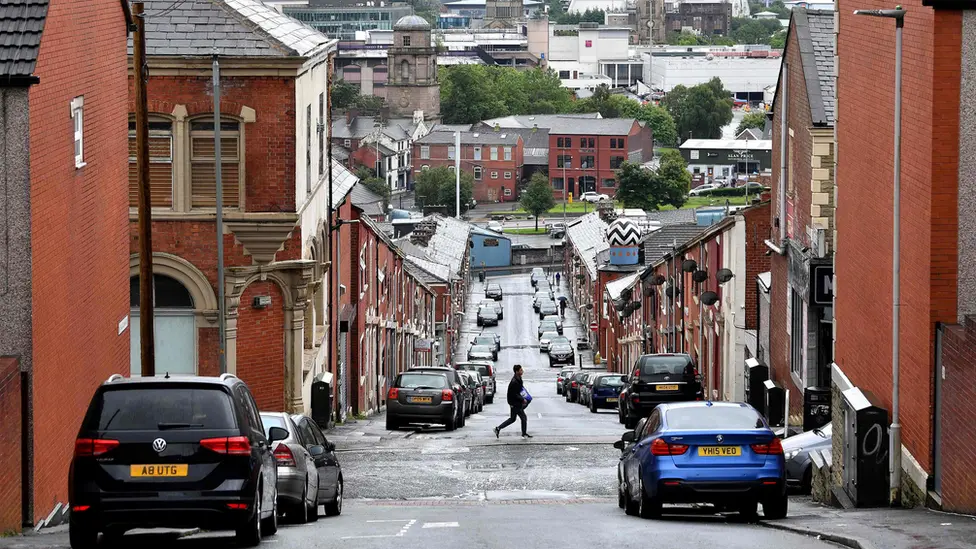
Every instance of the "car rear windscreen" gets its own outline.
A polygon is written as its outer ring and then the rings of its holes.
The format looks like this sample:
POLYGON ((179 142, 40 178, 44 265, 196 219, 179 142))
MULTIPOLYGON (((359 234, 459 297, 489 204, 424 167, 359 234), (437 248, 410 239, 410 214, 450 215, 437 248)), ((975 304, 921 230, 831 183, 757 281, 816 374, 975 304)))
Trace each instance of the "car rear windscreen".
POLYGON ((494 338, 487 336, 478 336, 474 341, 476 346, 494 346, 495 342, 494 338))
POLYGON ((602 377, 599 381, 599 386, 616 387, 623 386, 622 376, 608 376, 606 377, 602 377))
POLYGON ((176 387, 157 388, 136 386, 103 391, 86 418, 86 429, 99 431, 114 430, 156 430, 168 428, 217 429, 236 429, 236 422, 230 396, 219 388, 189 387, 176 387))
POLYGON ((697 406, 670 409, 666 411, 666 421, 670 429, 698 429, 733 430, 740 429, 748 430, 765 427, 762 419, 754 409, 743 407, 717 406, 697 406))
POLYGON ((401 375, 400 379, 396 386, 403 388, 421 388, 423 387, 435 389, 442 389, 447 387, 447 378, 445 374, 423 373, 406 373, 401 375))
POLYGON ((676 357, 655 357, 642 359, 639 366, 640 370, 639 375, 641 381, 662 381, 666 377, 673 378, 673 376, 685 376, 689 377, 693 376, 694 366, 687 358, 678 356, 676 357))

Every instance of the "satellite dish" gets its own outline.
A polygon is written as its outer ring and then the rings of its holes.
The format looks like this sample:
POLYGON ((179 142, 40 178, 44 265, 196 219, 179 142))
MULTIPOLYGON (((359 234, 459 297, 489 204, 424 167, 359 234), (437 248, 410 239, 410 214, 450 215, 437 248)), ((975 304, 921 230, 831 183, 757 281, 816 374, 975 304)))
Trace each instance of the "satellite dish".
POLYGON ((635 311, 641 307, 641 302, 639 301, 635 301, 630 304, 635 311))
POLYGON ((708 279, 708 274, 706 270, 700 270, 695 271, 692 276, 693 281, 697 283, 702 283, 708 279))
POLYGON ((622 311, 624 310, 626 306, 626 302, 623 300, 615 300, 614 303, 614 308, 618 311, 622 311))
POLYGON ((662 285, 666 282, 666 278, 663 275, 657 274, 652 281, 652 284, 658 286, 662 285))
POLYGON ((715 304, 718 300, 718 293, 711 291, 705 291, 700 297, 701 302, 706 305, 710 306, 715 304))
POLYGON ((719 283, 723 284, 734 278, 734 274, 731 270, 726 268, 722 268, 716 273, 716 277, 719 283))
POLYGON ((694 272, 697 268, 697 262, 692 259, 684 260, 682 264, 682 271, 687 273, 694 272))

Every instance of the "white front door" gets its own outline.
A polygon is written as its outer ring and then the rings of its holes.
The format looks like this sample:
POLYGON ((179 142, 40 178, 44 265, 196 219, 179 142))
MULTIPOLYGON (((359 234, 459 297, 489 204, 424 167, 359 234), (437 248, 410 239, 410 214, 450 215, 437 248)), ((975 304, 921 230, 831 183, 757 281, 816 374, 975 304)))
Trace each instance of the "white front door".
MULTIPOLYGON (((193 311, 185 309, 158 309, 154 310, 155 368, 157 375, 172 374, 197 375, 196 349, 196 329, 193 311)), ((140 336, 140 318, 138 309, 132 309, 130 315, 130 372, 133 377, 141 375, 140 336)))

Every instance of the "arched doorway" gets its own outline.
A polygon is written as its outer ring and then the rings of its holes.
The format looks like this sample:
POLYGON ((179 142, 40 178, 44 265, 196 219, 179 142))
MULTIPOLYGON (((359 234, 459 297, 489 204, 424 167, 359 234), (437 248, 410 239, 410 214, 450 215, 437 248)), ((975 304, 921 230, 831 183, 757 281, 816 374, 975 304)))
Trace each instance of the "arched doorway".
MULTIPOLYGON (((185 286, 175 279, 165 275, 153 274, 154 302, 154 320, 155 366, 157 374, 184 374, 193 375, 197 373, 196 329, 193 298, 185 286)), ((141 374, 140 321, 139 309, 140 293, 139 276, 132 276, 130 280, 130 367, 131 375, 136 376, 141 374)))

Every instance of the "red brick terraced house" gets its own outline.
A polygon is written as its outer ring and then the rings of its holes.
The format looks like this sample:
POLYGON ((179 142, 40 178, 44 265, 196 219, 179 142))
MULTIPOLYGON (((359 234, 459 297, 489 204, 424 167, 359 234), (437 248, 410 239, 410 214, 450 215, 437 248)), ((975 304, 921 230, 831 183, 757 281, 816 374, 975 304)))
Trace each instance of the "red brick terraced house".
POLYGON ((791 425, 802 425, 803 392, 808 388, 829 387, 833 345, 833 299, 831 293, 833 275, 834 187, 834 96, 833 92, 834 40, 834 11, 822 11, 800 8, 792 12, 784 58, 787 78, 779 81, 773 106, 772 135, 773 150, 770 217, 775 230, 770 240, 771 260, 769 299, 769 350, 762 354, 774 381, 790 391, 791 425), (786 135, 785 153, 779 146, 786 135), (781 159, 786 161, 785 174, 781 169, 781 159), (787 125, 783 131, 784 111, 787 125))
POLYGON ((626 161, 643 164, 653 159, 653 136, 650 128, 633 119, 597 119, 582 121, 578 118, 558 117, 549 123, 549 175, 556 198, 562 200, 564 185, 568 197, 570 193, 575 199, 585 192, 599 192, 613 197, 617 191, 616 170, 626 161))
POLYGON ((643 246, 649 258, 647 268, 623 284, 619 281, 609 288, 607 297, 612 303, 625 306, 621 314, 612 315, 623 363, 632 366, 641 354, 660 352, 689 353, 697 363, 707 393, 715 400, 743 401, 745 396, 744 377, 745 360, 756 355, 757 305, 754 293, 749 297, 755 276, 769 268, 764 241, 768 237, 769 203, 765 202, 741 210, 706 228, 689 225, 663 227, 644 238, 643 246), (626 301, 642 301, 628 317, 626 301), (712 292, 713 302, 701 299, 707 292, 712 292), (676 299, 672 299, 673 286, 677 287, 676 299))
MULTIPOLYGON (((971 206, 976 190, 976 163, 973 156, 976 115, 972 99, 976 84, 973 44, 976 40, 976 12, 972 3, 946 0, 908 0, 900 4, 905 8, 903 86, 904 97, 901 178, 900 422, 902 426, 902 505, 926 504, 961 513, 976 513, 976 476, 971 449, 976 445, 974 371, 976 292, 976 214, 971 206)), ((854 387, 873 393, 885 409, 892 406, 892 212, 895 23, 888 19, 856 16, 848 9, 838 11, 836 216, 834 309, 836 326, 831 380, 836 411, 841 391, 854 387)), ((892 8, 880 0, 863 0, 857 9, 892 8)), ((832 473, 836 486, 843 482, 836 449, 832 473)), ((835 449, 841 442, 840 413, 834 413, 835 449)))
MULTIPOLYGON (((255 0, 193 0, 175 5, 168 0, 150 0, 145 5, 147 42, 154 282, 156 290, 156 373, 215 375, 219 369, 215 212, 214 133, 212 55, 218 54, 221 71, 221 117, 226 303, 227 370, 249 383, 261 410, 307 411, 311 379, 328 368, 325 334, 328 327, 326 219, 356 181, 339 163, 327 163, 327 84, 335 41, 255 0), (334 205, 329 203, 329 177, 333 178, 334 205)), ((130 156, 130 274, 133 326, 138 324, 138 241, 136 204, 135 157, 130 156)), ((131 372, 140 371, 138 330, 131 331, 131 372)), ((134 121, 130 114, 130 155, 134 146, 134 121)), ((129 112, 135 111, 131 68, 129 112)))
MULTIPOLYGON (((480 203, 491 202, 511 202, 518 199, 517 186, 521 179, 524 160, 524 143, 520 135, 514 132, 489 131, 461 131, 460 170, 473 175, 474 181, 474 199, 480 203)), ((413 175, 415 180, 424 170, 440 167, 455 169, 456 139, 454 132, 434 131, 415 141, 413 145, 413 175)))
POLYGON ((596 352, 596 337, 599 331, 590 329, 591 324, 599 321, 600 316, 598 306, 601 301, 602 293, 597 293, 598 271, 598 256, 609 249, 606 239, 606 231, 608 224, 594 211, 567 225, 565 253, 566 263, 564 270, 569 287, 572 303, 576 305, 580 319, 581 333, 586 333, 596 352))
POLYGON ((0 531, 19 531, 24 527, 56 525, 67 517, 67 477, 75 436, 94 389, 112 374, 127 372, 129 311, 126 301, 127 243, 126 141, 121 130, 126 120, 126 34, 131 19, 126 1, 96 0, 81 3, 64 0, 6 0, 0 4, 0 337, 0 531))
POLYGON ((418 357, 414 350, 416 340, 433 340, 435 323, 434 312, 435 290, 423 281, 423 277, 408 265, 406 255, 374 220, 353 203, 351 219, 359 222, 349 225, 348 234, 356 242, 347 249, 360 251, 343 262, 349 273, 349 307, 357 312, 350 322, 348 338, 345 345, 345 355, 350 365, 346 382, 350 388, 348 414, 377 413, 385 404, 388 386, 397 374, 415 364, 429 364, 429 352, 418 357))
POLYGON ((470 269, 470 258, 468 242, 471 227, 468 223, 439 215, 431 215, 420 220, 409 234, 395 240, 396 245, 405 253, 409 267, 435 292, 434 309, 434 330, 432 346, 429 357, 418 354, 418 358, 423 358, 429 363, 443 365, 452 363, 454 355, 460 348, 462 339, 460 332, 465 309, 466 293, 470 269))

